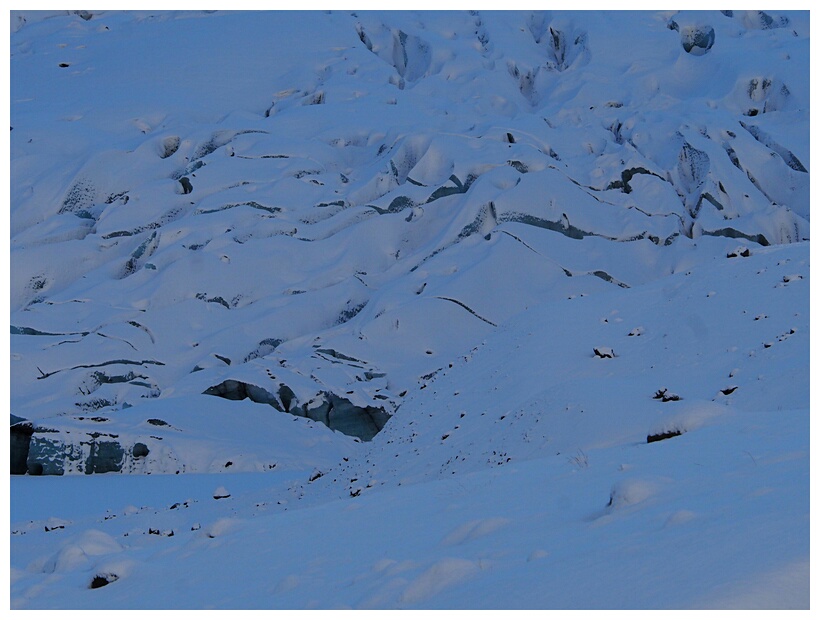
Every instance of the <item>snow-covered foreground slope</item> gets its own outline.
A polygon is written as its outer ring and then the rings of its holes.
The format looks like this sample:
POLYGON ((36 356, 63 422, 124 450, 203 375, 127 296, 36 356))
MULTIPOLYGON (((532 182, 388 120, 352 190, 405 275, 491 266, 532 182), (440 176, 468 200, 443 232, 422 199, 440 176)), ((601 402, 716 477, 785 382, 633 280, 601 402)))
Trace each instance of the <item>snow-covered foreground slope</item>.
POLYGON ((518 316, 411 396, 383 431, 332 467, 266 473, 123 477, 111 474, 78 478, 20 477, 12 479, 12 607, 195 607, 564 608, 808 607, 809 480, 808 313, 808 269, 805 244, 789 248, 763 250, 751 257, 729 259, 637 289, 550 303, 518 316), (611 346, 617 356, 602 360, 591 353, 594 344, 611 346), (681 400, 652 399, 664 386, 681 400), (88 589, 97 575, 113 581, 104 588, 88 589), (681 434, 647 444, 648 435, 681 434), (557 325, 584 336, 570 339, 557 325))
POLYGON ((11 504, 11 607, 534 608, 582 607, 809 607, 809 290, 808 13, 721 12, 693 13, 36 13, 11 12, 11 337, 12 473, 11 504))

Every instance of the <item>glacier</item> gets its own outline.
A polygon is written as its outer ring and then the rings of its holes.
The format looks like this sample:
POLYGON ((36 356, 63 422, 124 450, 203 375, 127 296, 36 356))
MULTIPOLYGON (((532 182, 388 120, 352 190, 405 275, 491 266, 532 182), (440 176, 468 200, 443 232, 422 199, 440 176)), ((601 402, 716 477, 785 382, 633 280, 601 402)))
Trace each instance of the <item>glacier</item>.
POLYGON ((10 11, 10 182, 11 607, 16 608, 808 608, 810 298, 809 13, 805 11, 10 11))

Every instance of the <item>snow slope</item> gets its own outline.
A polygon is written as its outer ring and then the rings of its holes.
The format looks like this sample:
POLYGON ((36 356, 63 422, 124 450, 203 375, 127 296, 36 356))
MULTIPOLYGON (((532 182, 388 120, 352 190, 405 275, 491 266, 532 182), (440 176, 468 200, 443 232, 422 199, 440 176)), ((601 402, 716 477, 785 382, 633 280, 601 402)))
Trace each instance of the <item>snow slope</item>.
POLYGON ((17 608, 807 608, 809 553, 809 21, 807 12, 310 12, 11 12, 11 398, 14 477, 11 482, 11 606, 17 608))

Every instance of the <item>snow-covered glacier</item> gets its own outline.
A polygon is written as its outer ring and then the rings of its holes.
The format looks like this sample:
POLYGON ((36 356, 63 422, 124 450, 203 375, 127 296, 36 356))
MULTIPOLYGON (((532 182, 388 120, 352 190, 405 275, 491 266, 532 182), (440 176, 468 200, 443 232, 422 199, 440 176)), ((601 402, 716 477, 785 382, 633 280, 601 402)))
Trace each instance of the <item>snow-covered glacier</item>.
POLYGON ((808 607, 809 247, 809 13, 758 11, 309 11, 11 11, 10 172, 11 469, 12 479, 12 607, 61 607, 808 607), (206 562, 221 565, 199 584, 176 590, 167 575, 206 562), (277 582, 267 590, 238 565, 255 553, 277 582), (379 547, 353 555, 340 538, 371 535, 379 547), (112 495, 108 505, 70 506, 83 491, 112 495), (304 557, 299 550, 329 519, 336 523, 304 557), (278 544, 264 537, 269 527, 288 533, 278 544), (120 505, 116 484, 137 494, 120 505), (377 530, 365 533, 351 509, 377 530), (279 543, 295 565, 275 557, 279 543), (603 584, 592 598, 583 584, 603 584))

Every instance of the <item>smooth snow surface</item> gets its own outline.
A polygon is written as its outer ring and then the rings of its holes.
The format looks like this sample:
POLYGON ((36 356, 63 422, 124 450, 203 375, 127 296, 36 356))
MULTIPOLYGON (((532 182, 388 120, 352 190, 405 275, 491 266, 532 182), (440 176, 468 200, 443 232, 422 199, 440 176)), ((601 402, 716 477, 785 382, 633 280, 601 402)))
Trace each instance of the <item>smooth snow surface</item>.
POLYGON ((285 12, 11 11, 11 414, 20 475, 11 477, 11 608, 367 608, 392 609, 809 608, 809 13, 752 11, 618 12, 285 12))

